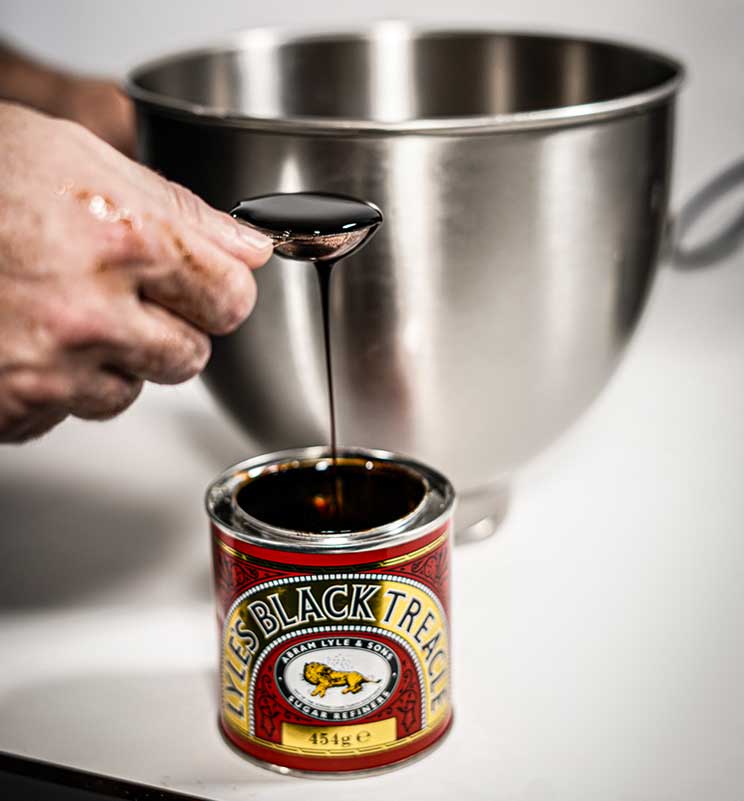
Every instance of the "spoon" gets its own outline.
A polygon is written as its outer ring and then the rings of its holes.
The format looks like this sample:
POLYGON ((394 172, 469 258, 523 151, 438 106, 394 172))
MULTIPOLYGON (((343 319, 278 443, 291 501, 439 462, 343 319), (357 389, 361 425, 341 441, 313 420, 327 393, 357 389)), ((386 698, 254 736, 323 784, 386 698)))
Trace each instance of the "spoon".
POLYGON ((335 407, 330 339, 330 314, 329 303, 331 272, 339 260, 362 247, 372 236, 383 220, 381 210, 371 203, 340 195, 312 192, 272 194, 241 201, 230 212, 234 218, 266 235, 273 241, 275 253, 288 259, 315 262, 321 302, 329 408, 332 464, 332 485, 330 505, 334 519, 343 508, 343 487, 337 471, 337 449, 335 407))
POLYGON ((299 192, 266 195, 241 201, 229 212, 236 220, 272 238, 276 254, 291 260, 335 262, 357 250, 368 241, 382 222, 383 217, 379 208, 373 204, 346 196, 316 192, 299 192))

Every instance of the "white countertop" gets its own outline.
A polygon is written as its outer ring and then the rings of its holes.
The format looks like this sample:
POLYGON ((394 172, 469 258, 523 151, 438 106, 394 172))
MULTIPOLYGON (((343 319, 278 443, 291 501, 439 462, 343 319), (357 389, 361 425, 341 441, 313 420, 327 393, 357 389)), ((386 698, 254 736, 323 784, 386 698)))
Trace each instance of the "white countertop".
POLYGON ((520 477, 510 513, 494 539, 454 551, 454 669, 456 721, 451 737, 436 754, 395 774, 335 784, 276 776, 245 762, 224 744, 217 730, 215 688, 216 643, 203 489, 219 469, 245 455, 249 447, 219 414, 200 383, 179 389, 152 388, 127 414, 107 424, 69 422, 36 444, 0 450, 0 749, 218 799, 375 799, 391 793, 410 799, 512 799, 516 801, 741 800, 744 790, 744 513, 744 358, 744 265, 740 261, 693 275, 662 268, 636 340, 607 390, 575 429, 520 477))
MULTIPOLYGON (((684 275, 662 267, 637 335, 621 367, 601 397, 573 430, 519 477, 510 513, 494 539, 455 550, 453 631, 456 720, 452 735, 433 756, 389 775, 350 782, 319 782, 277 776, 245 762, 224 744, 216 728, 216 629, 211 598, 208 535, 201 497, 209 479, 252 450, 215 408, 200 383, 177 389, 149 388, 135 408, 108 424, 69 422, 41 441, 18 448, 0 448, 0 749, 215 799, 423 800, 480 799, 507 801, 740 801, 744 796, 744 284, 744 254, 714 269, 684 275)), ((654 42, 691 62, 693 80, 682 104, 675 195, 681 198, 713 171, 742 155, 744 116, 741 88, 742 13, 731 0, 703 4, 631 2, 607 9, 607 19, 591 21, 593 3, 533 4, 508 0, 500 23, 581 28, 654 42)), ((43 6, 55 19, 35 38, 59 54, 119 58, 123 41, 160 48, 168 37, 165 21, 141 30, 141 16, 125 3, 105 6, 113 24, 100 25, 101 3, 85 2, 88 13, 62 14, 63 3, 43 6), (79 27, 96 31, 87 50, 73 38, 79 27), (144 38, 121 34, 124 24, 136 25, 144 38)), ((6 1, 10 27, 28 39, 40 12, 39 4, 6 1)), ((209 4, 181 8, 196 32, 209 4)), ((463 17, 493 13, 491 6, 463 0, 463 17)), ((218 27, 238 24, 238 5, 230 4, 218 27)), ((264 9, 255 22, 277 21, 264 9)))

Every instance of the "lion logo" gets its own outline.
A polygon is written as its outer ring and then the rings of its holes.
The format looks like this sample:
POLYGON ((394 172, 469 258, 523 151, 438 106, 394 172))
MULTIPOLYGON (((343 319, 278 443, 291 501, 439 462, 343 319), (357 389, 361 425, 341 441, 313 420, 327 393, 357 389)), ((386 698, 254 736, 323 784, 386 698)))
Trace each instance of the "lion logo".
POLYGON ((318 662, 309 662, 304 665, 303 677, 308 683, 316 685, 310 696, 324 697, 327 690, 333 687, 344 687, 341 694, 355 694, 362 690, 364 683, 379 683, 380 680, 367 678, 357 671, 337 671, 325 664, 318 662))

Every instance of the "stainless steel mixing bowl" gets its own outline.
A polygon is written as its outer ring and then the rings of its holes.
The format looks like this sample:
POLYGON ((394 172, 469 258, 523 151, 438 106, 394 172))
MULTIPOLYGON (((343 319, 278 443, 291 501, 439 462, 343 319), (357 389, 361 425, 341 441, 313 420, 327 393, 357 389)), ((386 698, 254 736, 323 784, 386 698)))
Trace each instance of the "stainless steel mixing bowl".
MULTIPOLYGON (((141 66, 130 75, 129 89, 136 102, 141 156, 146 162, 224 210, 248 196, 284 191, 317 190, 353 195, 380 205, 386 220, 372 244, 337 268, 332 293, 334 375, 340 443, 407 452, 443 470, 465 496, 489 502, 488 491, 573 422, 606 383, 635 327, 652 279, 667 213, 676 93, 683 73, 679 63, 653 52, 608 42, 474 30, 425 30, 387 22, 360 32, 317 34, 251 30, 210 48, 178 54, 141 66)), ((276 259, 258 272, 259 304, 238 333, 216 340, 206 379, 213 392, 265 451, 328 442, 328 420, 319 301, 313 268, 276 259)))

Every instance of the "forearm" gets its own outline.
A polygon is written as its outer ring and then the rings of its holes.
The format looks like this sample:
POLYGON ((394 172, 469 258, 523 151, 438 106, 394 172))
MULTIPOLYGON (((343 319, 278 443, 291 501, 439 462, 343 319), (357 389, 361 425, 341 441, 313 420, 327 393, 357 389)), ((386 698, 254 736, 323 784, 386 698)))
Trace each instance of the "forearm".
POLYGON ((0 99, 17 102, 50 113, 56 113, 56 101, 64 78, 61 73, 30 58, 5 42, 0 41, 0 99))
POLYGON ((39 62, 0 40, 0 100, 7 100, 39 110, 51 116, 65 118, 81 124, 126 155, 132 155, 134 148, 134 122, 131 104, 114 81, 79 75, 39 62))

